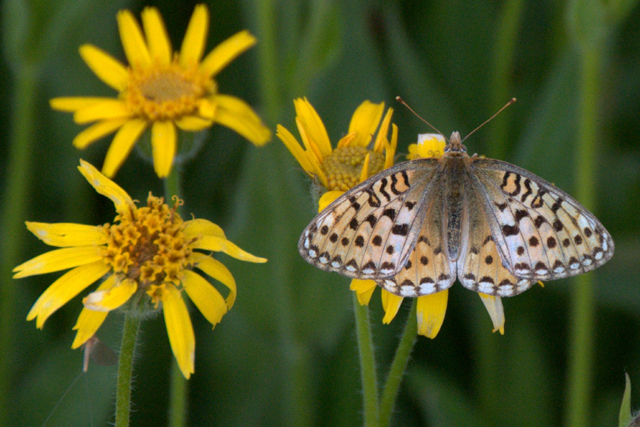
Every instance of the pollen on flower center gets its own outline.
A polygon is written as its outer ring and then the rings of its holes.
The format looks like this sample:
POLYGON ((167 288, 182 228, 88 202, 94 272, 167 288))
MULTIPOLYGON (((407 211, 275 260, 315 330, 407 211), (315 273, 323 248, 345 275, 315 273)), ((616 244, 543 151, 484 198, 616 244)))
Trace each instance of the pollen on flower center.
POLYGON ((117 218, 118 223, 111 225, 105 225, 109 235, 108 242, 103 254, 104 260, 112 267, 113 271, 137 282, 139 289, 147 290, 152 286, 160 286, 166 283, 171 283, 178 287, 183 270, 189 267, 188 258, 191 253, 190 245, 193 240, 186 237, 183 232, 183 221, 175 210, 182 202, 177 198, 172 208, 165 204, 163 198, 154 197, 150 193, 146 206, 135 210, 132 216, 121 216, 117 218))
POLYGON ((384 168, 384 163, 385 159, 384 154, 370 150, 364 147, 358 146, 337 147, 330 155, 326 156, 322 164, 322 169, 326 176, 328 181, 328 189, 331 191, 346 191, 358 184, 366 156, 370 155, 368 170, 370 176, 379 172, 384 168))
POLYGON ((151 121, 160 120, 174 120, 186 115, 190 115, 197 111, 200 99, 214 94, 216 90, 215 82, 210 78, 204 75, 195 67, 184 69, 174 62, 168 66, 163 67, 159 66, 143 69, 135 68, 129 69, 129 80, 126 89, 121 95, 130 111, 136 115, 151 121))

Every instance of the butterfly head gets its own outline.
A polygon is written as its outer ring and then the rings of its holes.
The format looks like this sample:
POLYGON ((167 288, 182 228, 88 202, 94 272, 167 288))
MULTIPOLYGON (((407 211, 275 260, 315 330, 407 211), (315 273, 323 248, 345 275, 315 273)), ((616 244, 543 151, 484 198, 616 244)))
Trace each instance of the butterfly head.
POLYGON ((454 131, 450 137, 449 142, 445 148, 445 153, 467 153, 467 148, 462 143, 461 138, 459 132, 454 131))

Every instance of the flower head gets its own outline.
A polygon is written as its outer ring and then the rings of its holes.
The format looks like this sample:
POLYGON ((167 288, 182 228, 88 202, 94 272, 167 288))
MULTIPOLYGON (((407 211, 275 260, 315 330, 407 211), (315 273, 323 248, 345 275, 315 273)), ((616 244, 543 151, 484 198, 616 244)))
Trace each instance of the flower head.
POLYGON ((51 100, 51 108, 74 113, 74 121, 79 124, 95 123, 74 137, 73 144, 81 150, 100 138, 117 131, 103 164, 103 173, 111 178, 115 174, 141 135, 150 127, 154 168, 160 178, 169 175, 177 150, 177 130, 195 132, 211 127, 215 122, 227 126, 257 145, 262 145, 270 140, 271 134, 251 107, 236 97, 219 94, 214 76, 236 57, 255 44, 256 40, 248 31, 241 31, 219 45, 203 58, 209 21, 207 6, 199 5, 195 8, 179 53, 173 51, 163 21, 157 9, 149 6, 142 11, 142 30, 129 10, 120 11, 117 16, 121 39, 129 65, 125 65, 97 47, 87 44, 80 47, 81 56, 94 73, 105 83, 119 92, 118 98, 82 97, 55 98, 51 100))
POLYGON ((162 307, 171 347, 181 370, 187 379, 194 370, 195 336, 182 294, 183 290, 209 322, 215 326, 233 305, 236 297, 236 284, 230 272, 223 264, 198 250, 223 252, 238 259, 251 262, 267 262, 264 258, 255 257, 228 241, 220 227, 206 220, 198 219, 183 221, 176 211, 181 202, 176 197, 171 208, 162 199, 149 195, 146 206, 139 208, 124 190, 100 173, 90 164, 81 160, 80 171, 97 192, 109 198, 114 202, 117 214, 113 224, 98 226, 64 223, 55 224, 27 222, 27 228, 45 243, 60 248, 38 256, 16 267, 14 278, 19 278, 69 269, 44 292, 30 310, 26 320, 35 320, 38 328, 57 310, 93 283, 102 280, 98 288, 83 299, 84 307, 74 328, 77 332, 72 348, 81 346, 94 335, 110 311, 125 306, 131 311, 162 307), (201 275, 193 270, 197 269, 217 280, 229 289, 226 299, 201 275))

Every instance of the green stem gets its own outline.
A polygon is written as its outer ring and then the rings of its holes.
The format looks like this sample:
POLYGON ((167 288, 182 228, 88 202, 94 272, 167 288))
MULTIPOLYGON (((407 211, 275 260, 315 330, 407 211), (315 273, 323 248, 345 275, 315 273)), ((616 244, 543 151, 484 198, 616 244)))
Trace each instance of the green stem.
MULTIPOLYGON (((569 390, 567 410, 567 426, 575 427, 589 425, 589 414, 593 364, 593 338, 595 305, 593 276, 589 273, 575 278, 576 284, 573 288, 573 303, 571 317, 571 327, 569 369, 569 390)), ((585 48, 582 53, 581 97, 579 109, 579 123, 576 172, 576 196, 589 210, 593 209, 595 192, 596 146, 598 115, 599 86, 602 54, 601 45, 596 44, 589 48, 585 48)))
POLYGON ((118 368, 116 398, 116 412, 115 427, 125 427, 129 426, 129 422, 131 401, 131 383, 134 354, 136 341, 140 323, 140 319, 134 315, 127 313, 125 317, 124 327, 118 363, 118 368))
POLYGON ((21 67, 20 72, 15 74, 16 83, 12 109, 15 113, 11 121, 13 125, 7 170, 4 179, 5 186, 0 227, 2 234, 0 253, 0 273, 3 280, 0 290, 0 341, 2 345, 0 349, 0 425, 9 425, 9 413, 14 394, 12 375, 15 371, 11 362, 14 339, 15 326, 18 321, 15 310, 21 306, 16 302, 19 283, 6 283, 12 274, 12 269, 20 260, 22 244, 26 229, 24 225, 28 198, 30 197, 31 161, 35 128, 35 104, 37 93, 37 69, 28 67, 21 67))
MULTIPOLYGON (((187 381, 184 377, 175 359, 176 358, 172 358, 171 372, 170 395, 168 418, 170 427, 183 427, 187 425, 188 402, 188 392, 187 381)), ((169 175, 164 181, 165 202, 171 204, 174 195, 182 200, 182 176, 181 165, 175 163, 169 175)), ((184 220, 183 207, 178 207, 177 210, 184 220)))
POLYGON ((410 357, 410 355, 417 338, 417 299, 413 297, 411 310, 407 319, 404 331, 391 366, 389 372, 383 392, 380 407, 380 426, 385 427, 390 424, 392 413, 398 393, 400 385, 410 357))
POLYGON ((261 100, 265 111, 265 118, 268 123, 275 123, 280 110, 279 106, 278 83, 280 74, 277 67, 277 52, 275 8, 275 3, 271 0, 259 0, 256 8, 257 16, 257 31, 260 42, 258 46, 261 100))
POLYGON ((376 368, 373 342, 372 338, 368 307, 359 303, 356 293, 353 293, 355 318, 361 369, 362 384, 363 388, 364 424, 367 427, 374 427, 379 425, 379 413, 378 392, 376 368))

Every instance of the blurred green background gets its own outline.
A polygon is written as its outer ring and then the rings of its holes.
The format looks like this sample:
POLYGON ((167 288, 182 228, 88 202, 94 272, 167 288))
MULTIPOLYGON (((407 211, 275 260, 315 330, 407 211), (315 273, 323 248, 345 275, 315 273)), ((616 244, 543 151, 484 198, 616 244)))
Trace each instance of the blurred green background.
MULTIPOLYGON (((272 130, 278 122, 296 134, 292 99, 306 95, 322 117, 333 142, 346 133, 351 114, 364 99, 391 105, 399 132, 399 154, 429 128, 393 100, 397 94, 447 135, 455 129, 466 135, 513 96, 519 101, 465 142, 470 151, 512 162, 549 180, 590 206, 616 240, 615 258, 590 275, 595 289, 588 426, 615 426, 627 371, 636 390, 640 387, 640 217, 640 10, 634 1, 349 1, 209 1, 211 20, 207 51, 245 27, 258 37, 258 45, 225 68, 217 78, 221 91, 251 102, 272 130), (586 142, 595 131, 595 149, 586 142)), ((189 382, 189 425, 353 426, 362 424, 362 395, 349 279, 308 266, 297 254, 297 237, 315 213, 306 177, 278 138, 258 149, 225 127, 215 126, 199 156, 184 167, 185 211, 221 224, 230 239, 248 252, 269 258, 265 265, 243 263, 222 255, 216 257, 231 269, 239 287, 236 304, 214 331, 197 310, 191 309, 196 335, 196 371, 189 382)), ((12 280, 10 268, 49 249, 25 229, 23 220, 99 224, 113 221, 113 203, 95 193, 76 169, 80 157, 100 167, 112 136, 78 152, 70 143, 82 127, 75 125, 70 114, 51 111, 47 100, 57 96, 115 96, 82 62, 77 49, 83 43, 92 43, 125 62, 114 14, 127 7, 138 17, 145 4, 158 6, 177 50, 196 2, 3 1, 1 13, 0 189, 2 264, 2 368, 8 383, 8 418, 14 426, 47 426, 102 426, 113 421, 116 368, 94 365, 74 384, 82 368, 82 351, 70 349, 82 299, 77 297, 50 318, 41 332, 24 319, 33 302, 59 274, 12 280), (16 190, 6 178, 19 158, 26 159, 16 190), (26 205, 15 202, 26 193, 26 205)), ((584 284, 562 279, 505 300, 506 335, 493 334, 491 322, 478 296, 457 285, 452 288, 445 323, 435 340, 419 337, 402 386, 392 422, 397 426, 567 426, 572 310, 584 284)), ((143 323, 134 371, 132 426, 166 425, 171 354, 162 316, 143 323)), ((378 291, 370 307, 381 382, 393 355, 408 312, 407 301, 391 325, 381 325, 383 315, 378 291)), ((149 191, 161 196, 163 186, 150 167, 134 152, 116 176, 116 182, 138 200, 145 200, 149 191)), ((109 347, 118 349, 123 316, 112 313, 97 334, 109 347)), ((636 391, 631 407, 640 405, 636 391)))

